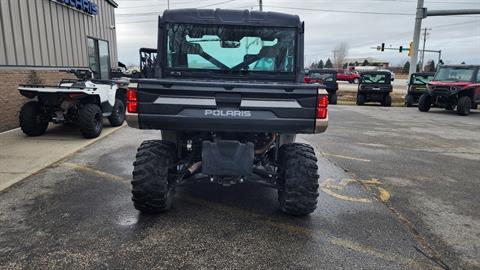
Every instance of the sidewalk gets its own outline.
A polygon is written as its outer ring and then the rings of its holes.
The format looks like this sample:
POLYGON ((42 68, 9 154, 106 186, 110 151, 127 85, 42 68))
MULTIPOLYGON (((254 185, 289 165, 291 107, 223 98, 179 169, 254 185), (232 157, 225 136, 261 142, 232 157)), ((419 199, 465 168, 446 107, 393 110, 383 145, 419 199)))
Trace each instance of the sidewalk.
POLYGON ((20 129, 16 129, 2 133, 0 133, 0 191, 1 191, 42 169, 80 150, 89 145, 121 128, 125 126, 113 128, 106 121, 101 135, 95 139, 84 139, 81 135, 77 126, 58 125, 52 124, 44 135, 39 137, 28 137, 24 135, 20 129))

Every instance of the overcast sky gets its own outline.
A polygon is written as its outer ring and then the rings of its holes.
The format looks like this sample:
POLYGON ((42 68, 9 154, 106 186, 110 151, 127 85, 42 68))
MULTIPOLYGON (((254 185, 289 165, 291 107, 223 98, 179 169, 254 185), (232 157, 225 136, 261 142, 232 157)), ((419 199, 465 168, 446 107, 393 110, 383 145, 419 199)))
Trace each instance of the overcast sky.
MULTIPOLYGON (((349 58, 371 57, 389 61, 394 65, 399 65, 408 60, 407 52, 388 51, 380 52, 370 48, 385 43, 387 47, 397 47, 402 44, 406 48, 412 39, 416 5, 416 0, 305 0, 299 1, 277 0, 263 0, 264 10, 290 13, 299 15, 306 25, 305 42, 305 50, 306 64, 321 59, 331 57, 334 46, 341 42, 349 43, 349 58), (390 13, 389 15, 348 13, 352 11, 357 12, 390 13), (346 11, 347 13, 327 11, 325 10, 346 11)), ((139 60, 138 51, 140 47, 156 47, 157 27, 157 19, 167 7, 167 0, 115 0, 120 5, 116 12, 117 33, 119 54, 119 60, 127 64, 138 64, 139 60)), ((442 58, 444 62, 454 64, 464 61, 468 64, 480 64, 480 15, 469 15, 467 16, 430 17, 423 21, 422 27, 430 28, 426 48, 433 50, 442 50, 442 58)), ((258 0, 170 0, 170 8, 204 8, 243 9, 258 9, 258 0)), ((480 9, 480 0, 425 0, 425 6, 429 9, 480 9)), ((426 53, 426 60, 437 59, 438 55, 434 53, 426 53)))

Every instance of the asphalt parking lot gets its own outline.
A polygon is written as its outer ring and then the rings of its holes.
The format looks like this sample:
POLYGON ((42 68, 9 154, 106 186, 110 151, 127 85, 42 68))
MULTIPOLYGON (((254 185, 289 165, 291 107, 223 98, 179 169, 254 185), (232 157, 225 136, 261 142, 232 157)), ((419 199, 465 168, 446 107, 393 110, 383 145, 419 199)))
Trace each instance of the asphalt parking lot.
POLYGON ((140 215, 131 204, 129 181, 136 149, 143 140, 159 138, 159 132, 123 128, 74 155, 51 166, 0 193, 0 269, 72 269, 79 268, 102 269, 120 268, 125 269, 174 268, 197 269, 409 269, 480 268, 479 257, 480 230, 478 205, 480 145, 480 113, 476 112, 467 118, 440 111, 420 113, 414 108, 396 108, 339 106, 331 108, 330 128, 326 134, 314 136, 300 136, 300 140, 309 141, 317 148, 319 159, 321 189, 318 208, 314 214, 305 218, 294 218, 278 212, 275 191, 255 185, 244 184, 226 188, 206 183, 179 188, 173 210, 163 215, 155 216, 140 215))
POLYGON ((480 173, 480 110, 472 110, 472 114, 466 117, 459 116, 454 112, 449 112, 442 109, 432 108, 429 113, 421 113, 415 108, 383 108, 371 106, 360 107, 352 106, 331 107, 331 119, 328 132, 322 136, 310 136, 307 140, 321 148, 325 156, 339 166, 346 169, 358 179, 374 179, 380 182, 378 186, 389 193, 390 197, 386 204, 411 231, 430 245, 434 253, 453 269, 480 269, 480 213, 479 209, 480 173))

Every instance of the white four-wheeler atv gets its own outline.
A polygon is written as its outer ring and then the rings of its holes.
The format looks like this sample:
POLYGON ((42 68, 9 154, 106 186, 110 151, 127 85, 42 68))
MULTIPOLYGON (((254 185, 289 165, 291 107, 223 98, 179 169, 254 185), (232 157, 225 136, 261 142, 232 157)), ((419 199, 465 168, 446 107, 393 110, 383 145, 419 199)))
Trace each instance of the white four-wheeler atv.
POLYGON ((18 89, 21 95, 31 99, 37 100, 28 102, 21 108, 19 120, 22 131, 29 136, 40 136, 45 132, 48 126, 49 122, 58 123, 72 123, 78 125, 83 136, 87 138, 94 138, 99 136, 103 127, 103 117, 107 117, 112 126, 119 126, 123 124, 125 117, 125 87, 129 82, 118 81, 98 80, 92 79, 92 73, 87 70, 71 70, 77 76, 78 80, 66 79, 62 80, 57 86, 39 85, 21 85, 18 89))

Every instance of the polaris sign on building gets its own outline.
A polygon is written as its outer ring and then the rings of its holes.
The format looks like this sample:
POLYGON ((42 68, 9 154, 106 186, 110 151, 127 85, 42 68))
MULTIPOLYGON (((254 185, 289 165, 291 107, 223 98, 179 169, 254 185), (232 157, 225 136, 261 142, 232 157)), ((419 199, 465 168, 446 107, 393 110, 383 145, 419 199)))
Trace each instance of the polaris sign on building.
POLYGON ((93 1, 87 0, 55 0, 53 1, 59 2, 63 4, 68 5, 79 10, 87 13, 91 15, 97 15, 97 6, 93 1))
POLYGON ((0 0, 0 81, 0 94, 4 102, 0 109, 0 113, 3 117, 0 123, 0 132, 18 126, 18 112, 25 99, 18 94, 17 88, 19 84, 57 84, 61 78, 72 78, 72 75, 61 71, 73 69, 91 69, 97 79, 109 79, 111 70, 117 68, 118 59, 117 54, 116 24, 114 11, 118 6, 114 0, 0 0))

